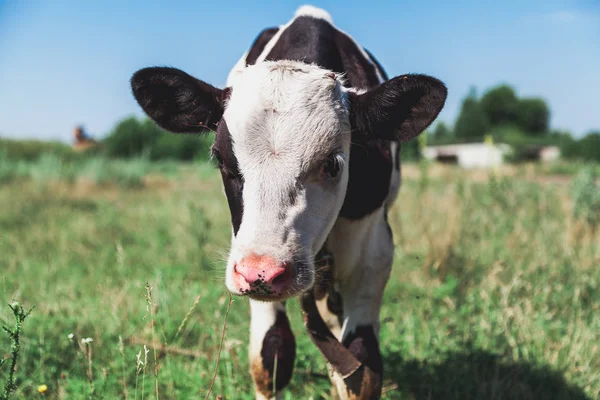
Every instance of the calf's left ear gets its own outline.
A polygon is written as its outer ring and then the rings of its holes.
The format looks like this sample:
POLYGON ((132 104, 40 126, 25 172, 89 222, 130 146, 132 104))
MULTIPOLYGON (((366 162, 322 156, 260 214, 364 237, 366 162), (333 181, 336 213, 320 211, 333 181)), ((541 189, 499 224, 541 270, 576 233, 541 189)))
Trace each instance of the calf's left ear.
POLYGON ((407 141, 417 136, 431 124, 443 108, 447 95, 446 86, 439 80, 426 75, 410 74, 396 77, 362 94, 350 93, 351 111, 351 121, 354 135, 389 140, 407 141))

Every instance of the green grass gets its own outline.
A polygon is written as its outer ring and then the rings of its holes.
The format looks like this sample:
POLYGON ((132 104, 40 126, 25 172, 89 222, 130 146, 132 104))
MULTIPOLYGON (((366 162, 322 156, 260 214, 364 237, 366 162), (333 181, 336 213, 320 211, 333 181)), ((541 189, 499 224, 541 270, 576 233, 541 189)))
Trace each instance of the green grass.
MULTIPOLYGON (((157 343, 158 389, 161 399, 204 398, 211 381, 229 297, 223 285, 223 261, 230 237, 229 214, 218 174, 207 164, 184 165, 116 162, 95 159, 85 166, 66 170, 47 160, 46 185, 27 173, 0 182, 0 304, 17 300, 26 307, 37 306, 22 327, 16 398, 84 399, 155 398, 153 342, 157 343), (118 169, 129 169, 138 179, 126 184, 116 177, 118 169), (137 365, 137 357, 145 342, 148 346, 147 366, 137 365), (152 298, 148 307, 146 281, 152 287, 152 298), (37 392, 39 384, 49 387, 43 395, 37 392), (94 339, 83 345, 82 338, 94 339)), ((452 179, 431 175, 425 180, 418 175, 428 170, 407 166, 403 188, 390 217, 397 245, 395 263, 382 308, 381 344, 385 366, 385 399, 598 399, 600 387, 600 233, 574 217, 568 184, 526 182, 524 173, 511 178, 472 180, 467 172, 452 171, 452 179)), ((216 382, 211 398, 252 399, 247 353, 248 303, 237 297, 232 305, 216 382)), ((330 399, 325 363, 304 331, 297 301, 287 303, 298 345, 296 371, 284 399, 330 399)), ((10 357, 10 339, 0 336, 0 357, 10 357)), ((0 325, 9 325, 12 317, 9 307, 0 307, 0 325)), ((5 382, 7 371, 0 368, 0 383, 5 382)))

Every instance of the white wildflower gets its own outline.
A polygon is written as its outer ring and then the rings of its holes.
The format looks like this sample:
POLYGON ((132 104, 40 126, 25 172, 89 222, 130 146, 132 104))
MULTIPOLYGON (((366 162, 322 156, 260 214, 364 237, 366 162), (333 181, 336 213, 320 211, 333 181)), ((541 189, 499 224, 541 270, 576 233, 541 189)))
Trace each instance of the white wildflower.
POLYGON ((93 339, 90 337, 86 338, 82 338, 81 341, 83 344, 87 344, 93 342, 93 339))

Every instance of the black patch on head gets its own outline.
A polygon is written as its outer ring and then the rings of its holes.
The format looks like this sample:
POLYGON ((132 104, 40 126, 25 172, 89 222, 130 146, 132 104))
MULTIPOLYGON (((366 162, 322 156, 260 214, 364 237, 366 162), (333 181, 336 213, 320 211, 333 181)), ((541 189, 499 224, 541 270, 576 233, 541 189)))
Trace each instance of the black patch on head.
POLYGON ((233 145, 231 135, 224 119, 218 124, 217 132, 213 146, 213 154, 218 160, 223 183, 229 206, 234 235, 236 235, 241 224, 243 213, 243 199, 242 195, 243 191, 244 181, 243 177, 240 172, 237 159, 233 151, 233 145))
POLYGON ((347 86, 363 88, 371 87, 379 83, 376 73, 375 66, 366 59, 354 41, 323 19, 313 18, 309 16, 299 16, 280 36, 277 42, 267 56, 266 60, 292 60, 312 63, 338 73, 345 73, 347 86))
POLYGON ((275 27, 265 29, 257 36, 250 49, 247 55, 246 60, 246 66, 255 64, 257 59, 263 51, 267 44, 279 30, 279 28, 275 27))
POLYGON ((267 371, 272 379, 275 369, 275 358, 277 358, 277 365, 275 381, 276 390, 281 390, 288 384, 291 379, 296 353, 296 346, 295 339, 291 330, 287 316, 284 312, 277 312, 275 324, 269 328, 263 340, 261 352, 263 370, 267 371))
POLYGON ((387 148, 389 153, 390 142, 381 140, 357 141, 353 140, 350 151, 349 176, 346 196, 339 215, 351 219, 359 219, 373 212, 383 204, 388 196, 392 169, 392 160, 381 150, 387 148))
POLYGON ((266 60, 290 60, 316 64, 321 67, 329 69, 336 72, 343 72, 343 67, 340 55, 335 42, 336 30, 333 26, 326 21, 306 16, 301 16, 296 18, 292 24, 287 27, 279 37, 277 42, 267 56, 266 60))
POLYGON ((383 372, 383 364, 378 342, 373 327, 370 325, 360 325, 356 327, 355 332, 351 332, 343 339, 343 343, 357 359, 358 361, 367 366, 373 371, 381 376, 383 372))
POLYGON ((368 55, 371 60, 376 66, 379 72, 386 82, 389 78, 385 70, 380 63, 373 55, 370 51, 365 48, 363 48, 364 50, 368 55))
MULTIPOLYGON (((369 62, 364 56, 353 39, 341 32, 336 30, 336 43, 339 49, 341 55, 344 68, 351 87, 360 88, 370 88, 380 83, 376 71, 378 64, 373 58, 373 63, 369 62)), ((381 68, 381 76, 387 79, 385 72, 381 68)))

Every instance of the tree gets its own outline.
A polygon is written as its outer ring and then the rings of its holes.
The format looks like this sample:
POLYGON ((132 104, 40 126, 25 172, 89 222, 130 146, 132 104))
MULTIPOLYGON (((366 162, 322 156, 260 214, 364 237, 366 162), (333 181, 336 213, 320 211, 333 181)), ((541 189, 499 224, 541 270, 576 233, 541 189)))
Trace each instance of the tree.
POLYGON ((526 132, 532 135, 539 136, 546 134, 549 128, 550 111, 548 106, 544 100, 540 98, 524 98, 519 101, 518 108, 518 125, 526 132))
MULTIPOLYGON (((592 131, 578 140, 564 136, 561 137, 560 146, 562 155, 566 158, 600 162, 600 131, 592 131)), ((550 135, 554 138, 554 133, 550 135)))
POLYGON ((513 88, 507 85, 501 85, 490 89, 482 96, 480 103, 483 110, 491 126, 508 125, 518 124, 518 115, 519 101, 513 88))
POLYGON ((456 137, 463 138, 480 138, 485 134, 489 128, 489 121, 479 102, 473 89, 472 89, 469 95, 464 99, 460 113, 456 121, 454 131, 456 137))
MULTIPOLYGON (((421 159, 421 153, 418 138, 414 138, 401 144, 400 155, 401 160, 406 161, 413 161, 421 159)), ((421 136, 426 135, 425 131, 421 136)))
POLYGON ((438 122, 433 131, 432 136, 434 140, 438 140, 443 139, 450 137, 452 133, 448 126, 443 122, 438 122))
POLYGON ((172 159, 190 161, 196 158, 208 158, 211 141, 210 135, 178 135, 170 134, 148 119, 141 121, 133 117, 120 121, 104 141, 104 149, 107 155, 111 157, 122 158, 146 156, 153 160, 164 159, 172 159))
POLYGON ((105 150, 108 156, 122 158, 139 156, 148 150, 161 134, 161 130, 156 125, 147 122, 143 123, 134 117, 130 117, 120 121, 109 135, 104 141, 105 150))
POLYGON ((600 131, 594 131, 589 133, 578 141, 579 157, 587 161, 593 161, 600 162, 600 131))

